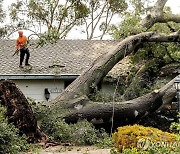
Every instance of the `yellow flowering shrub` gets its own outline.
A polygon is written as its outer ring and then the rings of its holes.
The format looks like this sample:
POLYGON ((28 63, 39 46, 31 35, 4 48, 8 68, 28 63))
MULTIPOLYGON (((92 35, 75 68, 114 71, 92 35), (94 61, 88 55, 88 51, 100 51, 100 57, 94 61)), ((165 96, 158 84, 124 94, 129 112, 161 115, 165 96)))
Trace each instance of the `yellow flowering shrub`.
POLYGON ((122 151, 122 149, 131 148, 133 148, 137 147, 137 143, 139 139, 147 139, 151 140, 155 142, 157 141, 166 142, 173 142, 176 140, 176 136, 177 135, 166 132, 164 132, 156 128, 149 127, 145 127, 140 125, 134 124, 136 125, 130 126, 131 125, 120 127, 118 127, 118 131, 113 134, 112 136, 115 147, 120 151, 122 151))

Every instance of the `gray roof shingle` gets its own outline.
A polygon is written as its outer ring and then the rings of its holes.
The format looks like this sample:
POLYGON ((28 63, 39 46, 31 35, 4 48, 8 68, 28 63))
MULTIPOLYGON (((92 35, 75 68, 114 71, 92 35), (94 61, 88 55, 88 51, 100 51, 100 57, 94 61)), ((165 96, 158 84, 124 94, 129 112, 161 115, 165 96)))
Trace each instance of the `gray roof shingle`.
POLYGON ((30 54, 31 54, 29 62, 33 66, 32 70, 27 71, 26 69, 22 69, 18 67, 19 65, 19 56, 15 55, 16 56, 12 56, 15 50, 15 40, 0 40, 0 74, 8 75, 13 74, 57 74, 55 73, 62 74, 81 74, 83 70, 90 66, 94 60, 103 54, 110 51, 112 47, 113 47, 118 44, 118 41, 102 40, 60 40, 55 44, 49 44, 42 47, 36 48, 31 47, 33 46, 29 46, 30 54))

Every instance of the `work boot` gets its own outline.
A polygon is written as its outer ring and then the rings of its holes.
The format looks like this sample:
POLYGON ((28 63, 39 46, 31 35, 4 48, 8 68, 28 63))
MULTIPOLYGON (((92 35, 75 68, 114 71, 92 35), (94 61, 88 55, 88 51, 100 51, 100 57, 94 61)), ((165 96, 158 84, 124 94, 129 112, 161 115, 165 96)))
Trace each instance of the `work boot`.
POLYGON ((25 64, 25 66, 32 66, 29 64, 25 64))

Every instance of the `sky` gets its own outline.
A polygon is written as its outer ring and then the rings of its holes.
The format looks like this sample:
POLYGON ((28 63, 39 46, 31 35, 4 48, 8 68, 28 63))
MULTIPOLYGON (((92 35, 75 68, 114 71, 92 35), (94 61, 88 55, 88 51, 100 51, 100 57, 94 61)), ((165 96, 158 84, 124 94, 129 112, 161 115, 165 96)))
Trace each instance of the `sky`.
MULTIPOLYGON (((71 33, 68 34, 67 39, 86 39, 86 37, 85 33, 82 32, 83 26, 79 26, 77 27, 76 25, 76 27, 72 29, 71 33)), ((180 0, 168 0, 168 3, 167 1, 166 6, 170 6, 171 7, 174 14, 180 14, 180 0)), ((5 10, 8 11, 8 6, 11 6, 9 5, 17 0, 4 0, 4 4, 3 5, 5 10)), ((117 20, 116 17, 112 22, 113 24, 117 24, 120 19, 119 20, 117 16, 117 20)), ((17 38, 18 34, 16 33, 14 34, 9 38, 13 39, 17 38)), ((27 31, 23 32, 27 34, 25 35, 30 35, 31 33, 27 31)), ((111 39, 111 37, 107 35, 104 39, 111 39)), ((96 31, 97 34, 100 32, 96 31)), ((153 1, 156 2, 156 0, 153 1)))

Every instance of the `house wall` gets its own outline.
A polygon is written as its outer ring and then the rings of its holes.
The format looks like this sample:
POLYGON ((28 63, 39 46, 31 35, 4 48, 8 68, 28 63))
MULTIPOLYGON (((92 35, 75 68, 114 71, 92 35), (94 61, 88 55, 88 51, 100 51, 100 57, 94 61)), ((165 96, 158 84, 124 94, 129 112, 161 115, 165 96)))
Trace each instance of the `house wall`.
POLYGON ((102 87, 102 92, 112 95, 114 94, 115 86, 111 83, 107 82, 103 82, 102 87))
POLYGON ((64 81, 62 80, 47 80, 43 79, 45 80, 14 80, 14 81, 18 86, 25 96, 36 100, 39 101, 46 100, 45 97, 44 92, 45 88, 48 88, 49 93, 50 91, 50 96, 49 100, 51 100, 57 97, 64 89, 64 81))
MULTIPOLYGON (((66 81, 62 80, 57 80, 59 79, 51 80, 46 80, 48 79, 40 80, 35 79, 33 80, 13 80, 18 86, 25 96, 36 100, 37 101, 45 101, 46 99, 44 93, 45 88, 48 88, 49 93, 50 91, 50 96, 49 100, 51 100, 55 98, 63 91, 66 84, 64 82, 66 81)), ((107 82, 104 82, 102 85, 102 91, 105 93, 111 94, 113 95, 115 89, 113 85, 107 82)), ((70 82, 67 83, 70 84, 70 82)))

